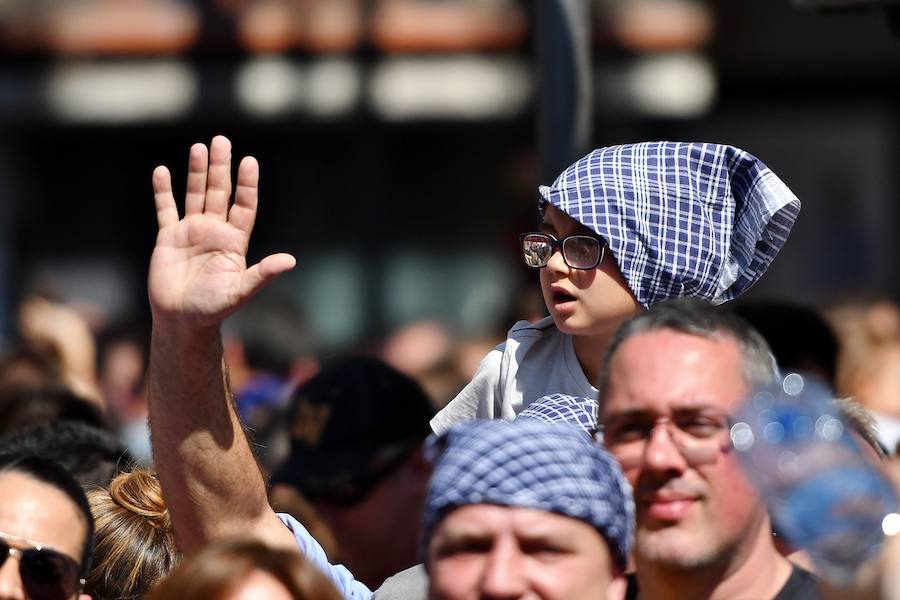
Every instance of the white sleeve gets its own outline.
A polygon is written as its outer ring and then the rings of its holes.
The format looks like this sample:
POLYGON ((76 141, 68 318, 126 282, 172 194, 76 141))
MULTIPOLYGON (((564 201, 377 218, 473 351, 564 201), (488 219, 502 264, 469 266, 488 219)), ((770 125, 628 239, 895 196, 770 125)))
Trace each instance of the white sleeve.
POLYGON ((306 558, 334 584, 345 599, 350 600, 371 600, 373 593, 362 583, 356 579, 351 572, 341 565, 331 565, 323 549, 302 524, 286 513, 277 513, 278 517, 293 534, 299 550, 306 558))
POLYGON ((479 418, 494 418, 495 398, 500 376, 501 362, 506 345, 505 341, 489 352, 481 362, 473 378, 459 394, 437 413, 430 423, 433 431, 437 434, 441 434, 457 422, 479 418))

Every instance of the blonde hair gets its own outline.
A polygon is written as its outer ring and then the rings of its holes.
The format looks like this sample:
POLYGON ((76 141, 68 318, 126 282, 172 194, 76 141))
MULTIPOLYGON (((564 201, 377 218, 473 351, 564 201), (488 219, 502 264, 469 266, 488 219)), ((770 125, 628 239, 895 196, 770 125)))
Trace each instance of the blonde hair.
POLYGON ((293 600, 342 600, 342 596, 328 579, 299 552, 273 548, 255 539, 231 539, 208 546, 175 569, 169 578, 159 585, 149 596, 150 600, 226 600, 255 572, 261 572, 272 576, 288 591, 293 600))
POLYGON ((94 551, 93 567, 83 590, 97 600, 139 600, 168 575, 180 560, 181 555, 177 548, 171 521, 164 499, 161 486, 155 473, 137 468, 132 471, 117 475, 106 488, 95 489, 88 492, 88 499, 96 526, 96 545, 94 551))

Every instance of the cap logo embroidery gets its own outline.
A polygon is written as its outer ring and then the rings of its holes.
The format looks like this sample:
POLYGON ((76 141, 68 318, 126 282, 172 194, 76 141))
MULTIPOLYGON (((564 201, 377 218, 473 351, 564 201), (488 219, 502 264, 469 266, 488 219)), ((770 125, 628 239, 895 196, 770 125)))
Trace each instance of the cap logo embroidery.
POLYGON ((310 402, 305 398, 301 398, 297 406, 297 411, 292 432, 294 438, 304 442, 310 446, 314 447, 318 445, 332 412, 331 406, 324 404, 315 404, 310 402))

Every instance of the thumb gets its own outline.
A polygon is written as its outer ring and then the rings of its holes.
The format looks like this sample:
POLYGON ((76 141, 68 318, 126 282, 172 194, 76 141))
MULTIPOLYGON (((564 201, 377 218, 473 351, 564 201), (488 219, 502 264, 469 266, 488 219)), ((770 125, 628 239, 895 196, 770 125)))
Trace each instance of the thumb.
POLYGON ((279 253, 265 257, 258 263, 248 268, 243 277, 241 283, 241 294, 242 298, 248 298, 256 293, 269 282, 281 274, 294 268, 296 260, 292 255, 284 253, 279 253))

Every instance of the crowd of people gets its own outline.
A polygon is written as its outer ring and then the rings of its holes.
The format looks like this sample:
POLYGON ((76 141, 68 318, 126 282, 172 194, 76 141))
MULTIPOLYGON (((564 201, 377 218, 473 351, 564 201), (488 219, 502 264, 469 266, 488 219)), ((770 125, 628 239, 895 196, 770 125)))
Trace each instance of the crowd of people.
MULTIPOLYGON (((147 275, 153 331, 122 330, 97 343, 69 308, 32 298, 20 313, 23 344, 0 361, 0 599, 415 599, 528 598, 559 599, 791 599, 900 597, 900 503, 894 490, 900 401, 896 381, 900 312, 888 302, 876 305, 853 325, 799 305, 730 303, 758 281, 783 247, 801 208, 798 198, 759 158, 732 146, 701 143, 648 142, 597 149, 539 190, 540 224, 520 237, 523 261, 537 273, 549 317, 516 322, 451 402, 437 402, 423 382, 374 356, 347 356, 321 362, 311 355, 302 320, 281 308, 252 300, 268 283, 297 264, 290 254, 272 254, 249 266, 247 256, 258 203, 259 164, 249 156, 240 161, 233 183, 231 142, 220 136, 191 148, 184 202, 178 202, 166 167, 152 173, 159 232, 147 275), (754 472, 741 453, 753 444, 737 434, 736 416, 774 384, 791 396, 795 371, 824 381, 838 428, 819 418, 809 435, 853 451, 858 462, 819 466, 837 486, 817 488, 816 500, 789 504, 816 527, 802 540, 793 536, 791 516, 759 482, 769 476, 800 485, 786 451, 772 472, 754 472), (844 540, 874 540, 852 559, 851 577, 838 578, 809 539, 826 537, 847 520, 844 540), (847 375, 847 329, 863 335, 872 351, 847 375), (847 496, 859 479, 846 479, 851 466, 884 484, 847 496), (846 519, 873 505, 885 507, 873 532, 870 519, 846 519), (852 502, 825 513, 830 497, 852 502)), ((789 431, 766 428, 764 441, 776 447, 786 437, 802 437, 798 419, 789 431)))

